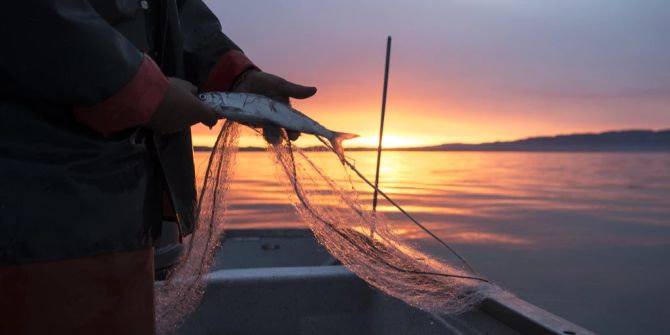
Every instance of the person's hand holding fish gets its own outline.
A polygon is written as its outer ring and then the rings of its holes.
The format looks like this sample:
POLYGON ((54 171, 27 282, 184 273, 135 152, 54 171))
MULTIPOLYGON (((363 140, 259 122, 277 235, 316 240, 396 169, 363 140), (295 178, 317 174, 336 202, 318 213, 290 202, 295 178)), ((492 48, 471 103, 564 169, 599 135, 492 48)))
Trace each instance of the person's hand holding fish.
POLYGON ((197 88, 189 82, 178 78, 168 77, 169 85, 165 95, 146 126, 162 133, 174 133, 197 123, 202 123, 210 127, 214 126, 218 120, 217 113, 210 107, 204 104, 196 98, 197 88))
MULTIPOLYGON (((257 94, 265 96, 288 105, 290 105, 289 98, 305 99, 314 95, 317 91, 316 87, 306 86, 301 85, 290 82, 283 78, 255 69, 250 69, 241 74, 237 79, 233 87, 233 92, 240 92, 257 94)), ((265 140, 275 145, 281 141, 281 130, 275 125, 267 124, 262 126, 265 140)), ((290 140, 295 140, 299 137, 300 132, 288 129, 286 129, 290 140)))
POLYGON ((271 99, 266 96, 250 93, 220 92, 205 92, 198 95, 199 99, 207 105, 213 108, 220 117, 255 128, 263 128, 266 139, 273 145, 281 143, 281 137, 274 138, 275 142, 268 138, 266 128, 283 128, 290 132, 302 132, 326 138, 330 141, 332 148, 337 154, 341 161, 345 161, 342 144, 343 140, 354 138, 359 135, 333 131, 325 127, 287 104, 271 99))
MULTIPOLYGON (((178 131, 198 123, 202 123, 210 127, 214 126, 220 117, 211 107, 204 104, 195 97, 198 88, 187 81, 178 78, 170 77, 168 89, 163 99, 147 124, 148 127, 163 133, 170 133, 178 131)), ((303 99, 313 96, 316 92, 316 88, 295 84, 277 76, 254 69, 250 69, 241 74, 234 84, 233 91, 258 94, 289 105, 289 98, 303 99)), ((275 144, 280 141, 281 132, 277 126, 266 123, 263 127, 263 134, 267 141, 275 144)), ((286 129, 290 140, 296 140, 301 133, 286 129)))

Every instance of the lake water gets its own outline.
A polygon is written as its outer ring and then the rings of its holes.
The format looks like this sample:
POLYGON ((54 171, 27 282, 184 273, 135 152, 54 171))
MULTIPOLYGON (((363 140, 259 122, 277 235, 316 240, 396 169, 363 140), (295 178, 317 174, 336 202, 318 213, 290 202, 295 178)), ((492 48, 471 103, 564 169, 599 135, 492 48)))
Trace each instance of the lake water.
MULTIPOLYGON (((670 154, 602 153, 502 153, 480 152, 385 152, 382 159, 380 187, 414 216, 456 249, 481 273, 526 300, 587 328, 602 334, 670 334, 670 188, 670 154)), ((303 227, 293 212, 284 188, 277 182, 274 167, 266 152, 241 152, 237 155, 236 176, 230 190, 229 227, 303 227)), ((373 179, 375 152, 354 152, 349 154, 361 172, 373 179)), ((446 252, 417 230, 408 230, 405 238, 418 240, 426 249, 439 254, 446 252)), ((338 164, 331 153, 309 153, 336 175, 338 164)), ((381 201, 379 209, 401 226, 407 223, 388 203, 381 201)), ((353 179, 363 201, 371 202, 371 190, 353 179)), ((199 152, 195 157, 201 180, 208 154, 199 152)))

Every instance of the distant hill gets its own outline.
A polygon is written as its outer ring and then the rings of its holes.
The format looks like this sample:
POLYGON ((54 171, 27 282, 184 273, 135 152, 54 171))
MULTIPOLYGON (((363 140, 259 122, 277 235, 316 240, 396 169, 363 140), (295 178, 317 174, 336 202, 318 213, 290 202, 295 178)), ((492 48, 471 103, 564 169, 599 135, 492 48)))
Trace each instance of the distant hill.
MULTIPOLYGON (((647 130, 634 130, 612 131, 600 133, 586 133, 552 136, 534 137, 513 141, 501 141, 477 144, 468 144, 456 143, 422 147, 394 148, 383 149, 387 151, 572 151, 639 151, 650 152, 661 151, 670 152, 670 129, 657 131, 647 130)), ((240 148, 240 151, 264 151, 264 148, 252 147, 240 148)), ((376 148, 347 148, 346 151, 363 151, 376 150, 376 148)), ((211 151, 210 147, 199 147, 194 147, 194 151, 211 151)), ((303 150, 308 150, 316 148, 306 148, 303 150)))
POLYGON ((612 131, 600 133, 588 133, 528 138, 514 141, 476 144, 446 144, 435 146, 409 149, 413 150, 446 151, 670 151, 670 129, 661 131, 641 130, 612 131))

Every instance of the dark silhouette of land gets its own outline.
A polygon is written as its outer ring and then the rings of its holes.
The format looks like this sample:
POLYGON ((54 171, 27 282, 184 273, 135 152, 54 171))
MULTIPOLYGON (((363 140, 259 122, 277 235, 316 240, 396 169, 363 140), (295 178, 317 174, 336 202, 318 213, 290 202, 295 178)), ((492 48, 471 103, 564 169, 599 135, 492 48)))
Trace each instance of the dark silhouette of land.
MULTIPOLYGON (((455 143, 421 147, 389 148, 384 151, 526 151, 603 152, 670 152, 670 129, 657 131, 647 130, 633 130, 611 131, 599 133, 584 133, 552 136, 534 137, 512 141, 501 141, 477 144, 471 144, 455 143)), ((368 151, 377 149, 370 147, 347 148, 346 151, 368 151)), ((239 148, 243 151, 264 151, 264 148, 256 147, 239 148)), ((210 147, 201 147, 195 146, 195 151, 211 151, 210 147)), ((303 150, 317 150, 322 148, 312 147, 303 150)))

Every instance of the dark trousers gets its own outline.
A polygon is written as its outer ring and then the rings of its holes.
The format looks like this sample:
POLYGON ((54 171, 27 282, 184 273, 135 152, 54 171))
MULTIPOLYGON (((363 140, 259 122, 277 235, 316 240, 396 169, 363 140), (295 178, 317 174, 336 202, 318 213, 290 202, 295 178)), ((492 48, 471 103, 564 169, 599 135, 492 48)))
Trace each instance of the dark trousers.
POLYGON ((154 334, 154 312, 153 277, 154 269, 152 248, 146 248, 141 250, 118 252, 74 259, 0 267, 0 334, 154 334))

